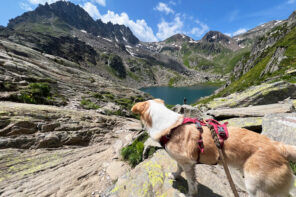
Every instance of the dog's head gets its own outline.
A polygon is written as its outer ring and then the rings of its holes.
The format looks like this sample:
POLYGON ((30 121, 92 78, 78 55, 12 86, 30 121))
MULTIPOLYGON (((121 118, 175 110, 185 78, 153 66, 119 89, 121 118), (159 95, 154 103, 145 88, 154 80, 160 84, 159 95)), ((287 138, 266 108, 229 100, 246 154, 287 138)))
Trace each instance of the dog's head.
POLYGON ((151 102, 149 101, 154 101, 156 102, 164 105, 164 101, 160 99, 155 99, 151 100, 146 101, 142 102, 139 102, 134 105, 131 110, 132 112, 137 114, 142 115, 148 111, 151 104, 151 102))
POLYGON ((133 106, 131 110, 135 113, 140 115, 141 119, 141 120, 147 129, 149 133, 152 138, 157 140, 163 133, 166 130, 177 124, 181 121, 182 123, 183 116, 172 111, 166 107, 163 100, 159 99, 152 99, 154 100, 150 100, 142 102, 137 103, 133 106))
POLYGON ((152 118, 150 112, 149 114, 151 105, 153 105, 154 102, 159 104, 164 105, 164 101, 160 99, 154 99, 152 100, 145 101, 143 102, 139 102, 134 105, 131 110, 132 112, 140 115, 141 119, 141 120, 145 125, 147 127, 152 127, 152 118))

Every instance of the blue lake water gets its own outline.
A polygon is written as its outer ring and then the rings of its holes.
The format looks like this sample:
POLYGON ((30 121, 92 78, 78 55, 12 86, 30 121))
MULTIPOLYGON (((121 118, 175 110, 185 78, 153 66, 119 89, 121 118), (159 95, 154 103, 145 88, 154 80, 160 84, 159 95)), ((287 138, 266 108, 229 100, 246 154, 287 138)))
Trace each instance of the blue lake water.
POLYGON ((166 104, 171 104, 173 105, 178 104, 182 104, 185 96, 187 100, 187 104, 191 104, 195 102, 200 98, 202 97, 211 95, 215 90, 219 88, 220 87, 212 86, 192 86, 190 87, 153 87, 141 88, 140 90, 150 94, 151 95, 156 98, 160 98, 164 100, 166 104))

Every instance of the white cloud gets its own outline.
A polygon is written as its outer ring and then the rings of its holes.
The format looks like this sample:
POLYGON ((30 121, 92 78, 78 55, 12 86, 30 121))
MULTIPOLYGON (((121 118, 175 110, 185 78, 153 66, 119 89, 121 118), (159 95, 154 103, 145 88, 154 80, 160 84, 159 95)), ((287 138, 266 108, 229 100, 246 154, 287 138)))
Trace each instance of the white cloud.
POLYGON ((163 40, 175 34, 180 33, 182 32, 183 24, 183 20, 182 22, 179 16, 176 16, 172 22, 168 22, 163 19, 162 18, 162 22, 157 25, 158 27, 158 31, 156 35, 159 39, 163 40))
POLYGON ((247 29, 243 28, 241 28, 239 29, 232 34, 234 36, 247 32, 247 29))
POLYGON ((149 27, 144 19, 134 21, 130 19, 129 18, 128 14, 124 12, 119 15, 119 14, 113 12, 108 10, 107 14, 103 15, 101 18, 102 21, 106 23, 108 22, 112 22, 114 24, 118 24, 128 26, 135 35, 138 38, 142 41, 152 42, 153 41, 157 41, 157 39, 155 36, 151 27, 149 27))
POLYGON ((153 9, 161 12, 165 12, 167 14, 173 13, 172 14, 174 13, 174 9, 173 11, 169 6, 168 8, 168 5, 162 2, 158 2, 160 3, 153 9))
POLYGON ((98 4, 105 7, 106 5, 106 0, 95 0, 98 4))
POLYGON ((33 9, 29 4, 22 2, 19 4, 21 8, 22 9, 26 11, 32 11, 33 9))
POLYGON ((97 19, 101 18, 101 15, 99 11, 96 6, 89 2, 87 2, 82 6, 81 7, 87 12, 88 12, 89 15, 95 19, 97 19))
POLYGON ((208 25, 207 25, 203 23, 198 20, 196 20, 196 24, 199 26, 192 28, 192 29, 190 33, 196 36, 196 37, 200 37, 201 36, 208 31, 209 31, 209 29, 208 25))
POLYGON ((58 0, 28 0, 29 2, 30 3, 34 5, 43 4, 48 3, 49 4, 53 3, 57 1, 60 1, 58 0))
POLYGON ((232 33, 223 33, 226 35, 232 37, 237 35, 242 34, 248 31, 247 30, 246 28, 241 28, 236 31, 232 33))
POLYGON ((232 37, 232 34, 230 33, 223 33, 226 35, 230 37, 232 37))
POLYGON ((294 4, 295 2, 295 0, 288 0, 287 3, 290 4, 294 4))

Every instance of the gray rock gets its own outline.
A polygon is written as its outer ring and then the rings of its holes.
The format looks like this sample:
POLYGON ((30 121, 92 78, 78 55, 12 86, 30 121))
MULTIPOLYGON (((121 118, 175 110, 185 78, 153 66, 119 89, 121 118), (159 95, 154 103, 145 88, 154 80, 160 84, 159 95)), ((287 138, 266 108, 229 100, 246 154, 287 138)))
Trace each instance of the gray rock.
POLYGON ((41 139, 37 145, 37 148, 54 148, 62 146, 62 142, 61 144, 59 137, 56 134, 52 133, 47 134, 43 139, 41 139))
POLYGON ((206 113, 215 117, 216 118, 220 119, 224 119, 238 117, 262 117, 268 114, 281 113, 286 113, 293 112, 295 111, 294 107, 292 103, 285 103, 281 104, 278 104, 262 105, 246 107, 236 108, 230 108, 222 109, 210 110, 206 113))
POLYGON ((267 136, 274 140, 282 142, 286 144, 296 145, 296 113, 283 113, 279 114, 271 114, 267 115, 263 118, 263 122, 262 126, 263 130, 262 134, 267 136))
POLYGON ((272 73, 278 70, 279 69, 279 65, 284 58, 285 60, 284 54, 286 50, 287 49, 283 47, 279 47, 274 54, 270 60, 267 64, 264 70, 261 72, 260 77, 263 77, 265 74, 272 73))
POLYGON ((0 131, 0 135, 5 136, 17 135, 24 134, 32 134, 36 132, 37 130, 37 125, 35 123, 28 121, 20 121, 9 125, 0 131))
MULTIPOLYGON (((182 177, 176 180, 170 179, 169 173, 176 170, 176 162, 170 158, 164 150, 158 150, 151 159, 146 160, 125 175, 120 177, 109 195, 114 196, 127 196, 131 197, 150 196, 148 197, 157 196, 184 196, 188 191, 188 185, 183 173, 182 172, 182 177)), ((225 173, 221 166, 200 165, 196 165, 196 176, 199 183, 199 191, 198 196, 216 197, 221 196, 230 196, 232 192, 226 178, 225 173)), ((247 196, 245 192, 240 189, 238 189, 240 197, 247 196)))
POLYGON ((46 124, 41 126, 41 131, 43 132, 47 132, 54 131, 54 129, 60 126, 60 123, 53 123, 49 124, 46 124))
MULTIPOLYGON (((262 123, 263 130, 262 134, 276 141, 282 142, 286 144, 295 145, 296 145, 296 113, 285 113, 281 114, 272 114, 266 115, 263 119, 263 125, 262 123)), ((291 196, 296 196, 296 181, 291 192, 291 196)))
POLYGON ((203 115, 201 111, 201 110, 196 107, 195 107, 188 105, 176 105, 176 106, 172 108, 172 110, 180 114, 184 114, 184 116, 189 117, 202 117, 203 115))
POLYGON ((235 118, 227 119, 221 122, 228 122, 228 126, 239 127, 244 128, 257 132, 261 132, 262 130, 262 117, 247 117, 243 118, 235 118))
POLYGON ((280 82, 268 83, 264 83, 260 85, 256 86, 252 86, 249 88, 241 92, 237 92, 230 95, 226 97, 217 98, 213 100, 206 104, 208 108, 213 109, 232 107, 245 107, 253 105, 261 105, 272 104, 277 103, 286 99, 289 98, 293 99, 296 98, 296 84, 279 81, 280 82))

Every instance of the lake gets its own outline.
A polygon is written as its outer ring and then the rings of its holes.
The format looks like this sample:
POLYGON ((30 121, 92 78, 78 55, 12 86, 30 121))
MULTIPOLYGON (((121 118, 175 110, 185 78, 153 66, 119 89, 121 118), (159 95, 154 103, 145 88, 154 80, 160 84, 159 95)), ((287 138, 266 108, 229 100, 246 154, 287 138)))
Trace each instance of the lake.
POLYGON ((182 104, 185 96, 187 100, 187 104, 192 104, 202 97, 211 95, 215 90, 219 88, 220 87, 214 86, 201 86, 181 87, 166 87, 162 86, 164 87, 153 87, 141 88, 140 90, 150 94, 151 95, 156 98, 160 98, 164 100, 166 104, 176 105, 177 104, 182 104))

